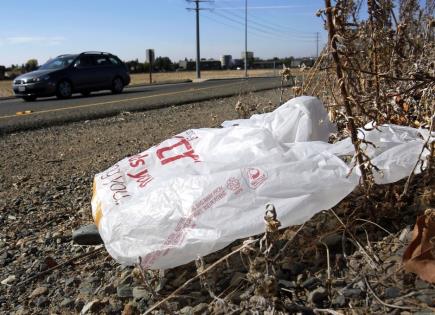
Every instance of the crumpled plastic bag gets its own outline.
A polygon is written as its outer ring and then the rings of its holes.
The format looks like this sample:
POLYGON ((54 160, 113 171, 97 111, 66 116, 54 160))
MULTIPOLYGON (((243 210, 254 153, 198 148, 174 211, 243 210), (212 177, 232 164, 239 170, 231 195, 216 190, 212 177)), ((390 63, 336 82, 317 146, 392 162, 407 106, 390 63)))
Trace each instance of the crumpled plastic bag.
MULTIPOLYGON (((130 265, 140 262, 144 268, 171 268, 220 249, 237 239, 264 232, 264 208, 267 203, 273 203, 283 227, 303 223, 320 211, 333 207, 351 192, 359 182, 359 174, 343 161, 340 156, 353 154, 353 147, 348 138, 333 145, 326 142, 329 134, 336 129, 328 120, 326 112, 318 99, 305 96, 293 99, 271 113, 254 116, 250 119, 224 122, 222 129, 194 129, 183 132, 137 155, 123 159, 107 170, 95 176, 92 203, 92 213, 106 248, 110 255, 120 263, 130 265)), ((375 178, 380 183, 390 183, 409 175, 423 146, 423 140, 416 129, 390 125, 381 127, 382 132, 375 130, 363 133, 378 147, 369 152, 376 164, 383 172, 375 178)))

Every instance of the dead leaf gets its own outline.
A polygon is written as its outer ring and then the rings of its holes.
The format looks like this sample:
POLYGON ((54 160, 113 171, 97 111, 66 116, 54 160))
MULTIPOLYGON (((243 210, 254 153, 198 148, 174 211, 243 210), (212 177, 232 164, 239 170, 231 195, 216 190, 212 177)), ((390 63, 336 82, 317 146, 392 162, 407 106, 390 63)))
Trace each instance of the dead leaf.
POLYGON ((408 272, 416 273, 421 279, 435 284, 435 209, 427 209, 424 215, 418 217, 413 232, 413 238, 406 250, 403 256, 403 261, 404 269, 408 272))

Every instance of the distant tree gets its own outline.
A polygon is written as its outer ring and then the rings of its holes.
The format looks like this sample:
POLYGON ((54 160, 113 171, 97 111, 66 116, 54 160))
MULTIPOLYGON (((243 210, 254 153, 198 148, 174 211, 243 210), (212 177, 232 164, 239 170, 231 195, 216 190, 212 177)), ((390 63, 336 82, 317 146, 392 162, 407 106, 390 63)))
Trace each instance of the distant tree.
POLYGON ((145 72, 145 70, 144 63, 139 62, 138 59, 134 59, 136 60, 133 60, 125 62, 128 68, 131 73, 141 73, 145 72))
POLYGON ((169 71, 173 70, 173 64, 169 57, 162 57, 160 56, 156 58, 153 64, 153 68, 157 70, 158 71, 169 71))
POLYGON ((38 61, 35 59, 31 59, 27 61, 24 67, 26 71, 33 71, 37 69, 38 67, 38 61))

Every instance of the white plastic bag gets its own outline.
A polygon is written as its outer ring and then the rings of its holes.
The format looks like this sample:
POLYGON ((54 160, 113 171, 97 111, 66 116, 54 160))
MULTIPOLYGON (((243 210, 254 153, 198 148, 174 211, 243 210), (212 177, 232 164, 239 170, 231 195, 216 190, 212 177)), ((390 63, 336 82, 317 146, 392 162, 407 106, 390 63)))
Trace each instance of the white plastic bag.
MULTIPOLYGON (((180 265, 224 247, 234 240, 263 232, 264 228, 263 218, 265 205, 270 202, 276 206, 279 221, 285 226, 303 223, 319 211, 333 207, 356 187, 360 178, 355 171, 349 175, 350 168, 338 156, 352 153, 353 148, 348 139, 333 145, 326 142, 330 131, 334 129, 328 121, 326 113, 317 99, 312 97, 302 97, 293 99, 270 114, 258 115, 251 119, 226 122, 223 129, 204 129, 188 130, 137 155, 122 160, 109 169, 95 176, 92 203, 92 212, 107 250, 118 262, 125 264, 136 264, 140 259, 145 268, 168 268, 180 265)), ((415 152, 422 148, 423 142, 416 133, 408 132, 410 137, 401 137, 402 133, 391 126, 391 132, 379 137, 374 130, 370 140, 381 146, 371 153, 384 173, 379 182, 391 182, 408 175, 417 159, 415 152)))

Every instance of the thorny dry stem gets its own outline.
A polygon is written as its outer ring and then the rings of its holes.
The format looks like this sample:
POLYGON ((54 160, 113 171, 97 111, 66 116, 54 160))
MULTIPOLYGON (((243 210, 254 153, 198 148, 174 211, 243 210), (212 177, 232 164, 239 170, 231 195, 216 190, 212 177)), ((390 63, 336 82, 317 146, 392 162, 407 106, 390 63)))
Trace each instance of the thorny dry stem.
POLYGON ((417 308, 411 307, 401 306, 387 303, 383 301, 379 297, 374 291, 371 286, 366 276, 363 277, 366 286, 375 299, 380 303, 385 306, 389 308, 399 309, 404 310, 414 310, 417 308))

